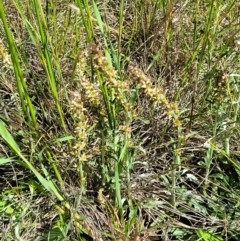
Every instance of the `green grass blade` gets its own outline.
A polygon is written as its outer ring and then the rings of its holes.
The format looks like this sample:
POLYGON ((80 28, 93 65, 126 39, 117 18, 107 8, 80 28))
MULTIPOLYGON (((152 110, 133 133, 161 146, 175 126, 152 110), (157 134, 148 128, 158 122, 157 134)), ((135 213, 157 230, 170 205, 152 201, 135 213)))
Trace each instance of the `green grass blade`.
POLYGON ((20 153, 20 149, 10 133, 8 131, 2 121, 0 119, 0 134, 5 141, 12 150, 18 155, 20 153))
POLYGON ((3 165, 7 163, 15 161, 14 159, 10 158, 2 158, 4 157, 0 158, 0 165, 3 165))
MULTIPOLYGON (((24 163, 24 166, 31 170, 40 182, 45 188, 46 189, 53 194, 61 201, 65 200, 64 199, 57 189, 52 181, 47 181, 33 166, 21 153, 19 147, 12 136, 8 131, 2 121, 0 121, 0 134, 9 147, 13 150, 13 152, 21 158, 24 163)), ((4 159, 2 162, 1 164, 4 164, 4 159)))
POLYGON ((95 1, 92 2, 93 6, 94 14, 95 14, 98 24, 99 27, 101 32, 104 36, 104 33, 105 35, 104 28, 101 16, 97 6, 95 2, 95 1))
POLYGON ((47 28, 45 18, 42 7, 41 2, 37 0, 33 1, 33 2, 37 18, 38 26, 41 38, 41 44, 43 49, 42 52, 42 61, 45 67, 51 90, 52 95, 55 101, 55 102, 60 119, 61 124, 65 131, 66 131, 66 126, 64 118, 63 113, 59 100, 57 87, 56 80, 53 68, 53 66, 48 48, 47 28))
POLYGON ((5 16, 2 0, 0 2, 0 17, 2 21, 8 44, 12 60, 12 62, 16 79, 16 80, 18 91, 19 97, 20 95, 21 106, 23 110, 25 116, 30 126, 36 127, 37 123, 36 119, 35 110, 34 106, 33 106, 30 98, 28 92, 26 83, 24 79, 22 71, 16 51, 16 47, 12 36, 7 23, 6 14, 5 16))

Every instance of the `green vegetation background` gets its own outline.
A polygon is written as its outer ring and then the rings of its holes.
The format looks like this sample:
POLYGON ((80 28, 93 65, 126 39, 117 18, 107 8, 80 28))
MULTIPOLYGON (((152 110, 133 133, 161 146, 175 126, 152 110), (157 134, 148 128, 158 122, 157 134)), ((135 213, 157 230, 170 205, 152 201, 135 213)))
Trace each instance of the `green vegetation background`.
POLYGON ((80 0, 69 1, 45 0, 0 0, 0 102, 0 220, 1 240, 53 240, 114 240, 118 241, 177 240, 197 240, 212 241, 239 240, 240 222, 240 164, 239 133, 240 77, 239 69, 240 37, 240 5, 238 1, 208 0, 201 1, 181 0, 117 0, 94 1, 80 0))

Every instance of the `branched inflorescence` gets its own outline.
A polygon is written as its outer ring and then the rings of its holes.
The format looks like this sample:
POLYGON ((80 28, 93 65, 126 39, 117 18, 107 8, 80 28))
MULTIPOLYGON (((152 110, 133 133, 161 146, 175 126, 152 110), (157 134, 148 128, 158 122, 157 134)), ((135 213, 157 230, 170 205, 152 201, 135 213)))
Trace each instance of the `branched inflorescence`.
POLYGON ((92 50, 92 52, 94 64, 95 69, 100 72, 103 76, 105 82, 104 84, 110 89, 114 90, 114 92, 113 92, 115 100, 119 102, 123 108, 125 112, 125 113, 129 113, 133 117, 135 116, 135 112, 133 108, 132 104, 130 104, 126 97, 127 97, 127 93, 129 90, 129 86, 127 82, 128 81, 122 81, 120 80, 118 72, 109 62, 103 51, 98 47, 95 45, 93 45, 92 50))
POLYGON ((129 69, 132 79, 140 83, 141 87, 143 90, 153 103, 154 105, 161 104, 165 106, 167 114, 170 119, 173 119, 174 125, 179 127, 181 126, 181 122, 179 118, 180 114, 180 112, 178 108, 178 104, 175 102, 169 102, 164 92, 161 88, 157 87, 154 87, 150 78, 145 75, 140 69, 136 67, 130 66, 129 69))
MULTIPOLYGON (((84 162, 88 160, 85 150, 87 144, 88 136, 87 130, 89 126, 88 123, 88 119, 86 115, 86 110, 83 105, 80 94, 74 91, 73 96, 74 94, 74 98, 72 101, 71 106, 71 110, 73 114, 73 116, 76 120, 77 122, 76 127, 74 131, 76 136, 76 140, 75 144, 72 149, 72 154, 79 157, 80 162, 84 162)), ((85 181, 85 177, 81 177, 81 181, 85 181)))

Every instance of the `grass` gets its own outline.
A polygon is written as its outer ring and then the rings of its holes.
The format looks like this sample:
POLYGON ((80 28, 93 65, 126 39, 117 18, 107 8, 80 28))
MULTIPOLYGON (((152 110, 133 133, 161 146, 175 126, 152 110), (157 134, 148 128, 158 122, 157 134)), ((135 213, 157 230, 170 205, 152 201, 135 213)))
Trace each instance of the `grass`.
POLYGON ((157 240, 199 240, 210 241, 239 240, 240 196, 239 176, 240 172, 239 151, 239 66, 240 33, 239 14, 239 5, 237 1, 174 1, 170 0, 128 1, 82 1, 0 0, 0 60, 1 64, 0 155, 1 188, 0 201, 0 215, 1 240, 120 240, 124 241, 157 240))

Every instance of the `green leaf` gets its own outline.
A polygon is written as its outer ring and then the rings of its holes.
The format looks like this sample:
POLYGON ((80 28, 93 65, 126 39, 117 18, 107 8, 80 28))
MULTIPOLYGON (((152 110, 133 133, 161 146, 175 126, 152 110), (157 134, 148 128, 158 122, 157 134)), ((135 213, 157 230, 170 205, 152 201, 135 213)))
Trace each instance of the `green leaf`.
MULTIPOLYGON (((34 174, 44 187, 46 189, 50 192, 54 194, 60 201, 63 201, 64 199, 55 186, 52 181, 49 181, 44 178, 34 167, 25 157, 21 154, 20 149, 10 133, 8 131, 2 121, 0 119, 0 136, 2 136, 2 137, 11 149, 23 160, 22 164, 32 171, 34 174)), ((2 159, 3 162, 6 162, 7 158, 6 157, 5 161, 2 159)))
POLYGON ((1 165, 11 162, 16 161, 10 158, 6 158, 2 157, 1 159, 0 157, 0 165, 1 165))
POLYGON ((10 147, 15 153, 19 153, 20 151, 20 149, 10 133, 9 133, 4 124, 0 119, 0 134, 2 137, 10 147))
POLYGON ((40 237, 35 241, 46 241, 44 240, 53 241, 63 240, 64 237, 61 230, 58 228, 53 228, 55 229, 51 229, 51 230, 46 232, 40 237))
POLYGON ((67 137, 58 138, 54 141, 56 142, 63 142, 74 139, 74 137, 72 136, 65 136, 67 137))
POLYGON ((5 211, 6 214, 9 215, 13 214, 14 210, 11 206, 8 206, 5 211))
POLYGON ((199 240, 208 241, 223 241, 223 238, 218 235, 214 235, 213 232, 214 231, 206 231, 202 229, 199 229, 197 232, 198 237, 202 239, 199 240))
POLYGON ((103 22, 102 21, 100 13, 96 4, 94 0, 93 2, 93 7, 94 13, 96 17, 100 30, 103 35, 104 33, 103 22))
POLYGON ((0 201, 0 208, 2 208, 6 206, 7 202, 6 200, 2 200, 4 201, 0 201))
POLYGON ((150 122, 150 121, 145 119, 142 117, 137 117, 136 119, 140 121, 145 124, 149 124, 150 122))

